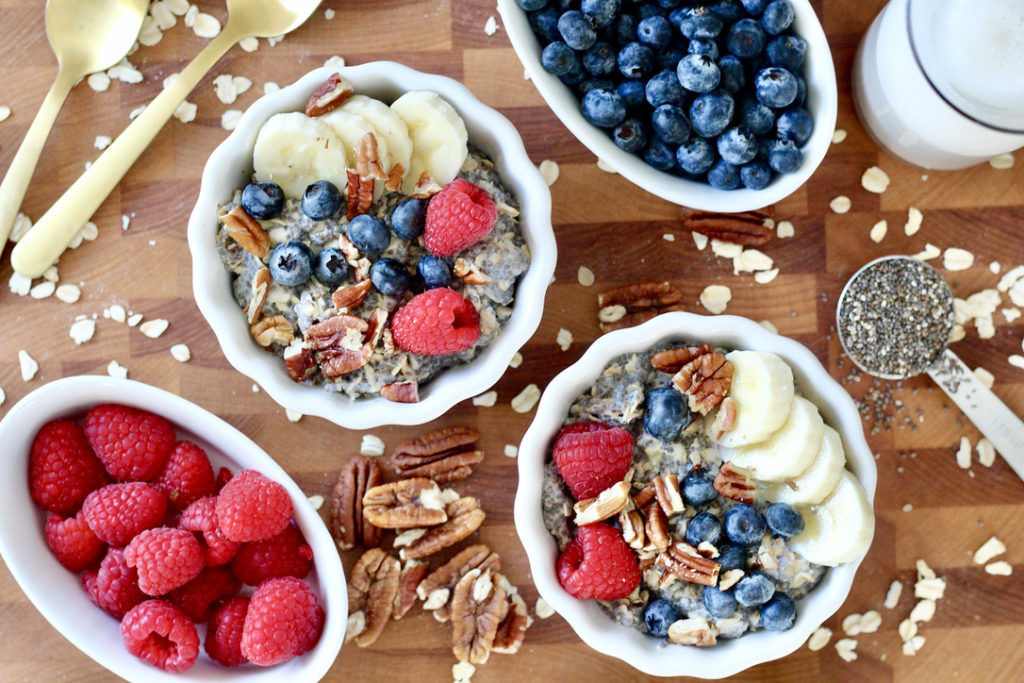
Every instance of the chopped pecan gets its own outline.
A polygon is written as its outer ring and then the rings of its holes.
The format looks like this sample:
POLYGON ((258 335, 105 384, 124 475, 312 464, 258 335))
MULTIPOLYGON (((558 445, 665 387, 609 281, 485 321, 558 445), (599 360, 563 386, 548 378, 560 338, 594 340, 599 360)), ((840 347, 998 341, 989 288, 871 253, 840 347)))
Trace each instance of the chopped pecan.
POLYGON ((427 199, 439 192, 442 188, 430 175, 428 171, 423 171, 417 181, 413 190, 409 195, 413 198, 427 199))
POLYGON ((736 402, 730 397, 726 397, 722 402, 716 414, 711 426, 711 432, 716 440, 721 440, 725 433, 731 430, 735 425, 737 414, 737 409, 736 402))
POLYGON ((392 617, 396 620, 400 620, 416 602, 417 597, 416 588, 429 571, 429 563, 417 560, 411 559, 406 561, 401 570, 398 590, 396 594, 392 617))
POLYGON ((341 286, 333 292, 331 296, 332 302, 339 314, 348 314, 358 309, 365 299, 369 292, 373 283, 369 280, 365 280, 355 284, 341 286))
POLYGON ((293 339, 283 352, 283 359, 289 376, 296 382, 303 382, 315 371, 316 363, 312 352, 302 339, 293 339))
POLYGON ((692 645, 699 647, 706 647, 715 645, 717 640, 717 629, 705 619, 698 617, 684 619, 678 620, 669 626, 668 633, 668 641, 675 644, 692 645))
POLYGON ((402 164, 397 163, 389 170, 387 178, 385 182, 385 189, 389 191, 396 191, 401 189, 403 179, 406 171, 402 164))
POLYGON ((354 638, 359 647, 365 647, 374 643, 391 617, 400 579, 400 565, 397 559, 377 547, 368 550, 360 557, 352 571, 348 587, 348 599, 351 624, 356 614, 363 613, 363 619, 354 621, 362 621, 363 629, 348 629, 346 633, 346 642, 354 638))
POLYGON ((363 455, 355 455, 340 472, 333 491, 330 512, 330 529, 342 549, 349 550, 358 545, 368 548, 378 546, 380 542, 381 530, 365 519, 363 497, 367 491, 379 485, 383 480, 383 475, 380 467, 376 461, 363 455))
POLYGON ((707 586, 716 586, 721 563, 704 557, 692 546, 684 542, 677 542, 670 545, 658 558, 656 563, 662 567, 669 573, 682 580, 707 586))
POLYGON ((649 363, 657 370, 674 375, 694 359, 704 355, 713 353, 713 347, 708 344, 666 349, 653 354, 649 363))
POLYGON ((471 473, 471 466, 483 461, 483 452, 474 446, 479 437, 479 432, 473 428, 456 426, 437 429, 400 444, 390 456, 391 461, 398 473, 405 477, 428 477, 439 482, 444 483, 466 479, 471 473))
POLYGON ((646 282, 622 286, 602 293, 598 297, 600 328, 605 332, 632 326, 645 322, 664 312, 684 310, 679 303, 682 299, 682 293, 669 282, 646 282))
POLYGON ((685 364, 673 377, 672 382, 682 392, 687 395, 690 410, 705 415, 722 402, 729 392, 734 372, 733 364, 722 354, 712 352, 700 355, 685 364))
POLYGON ((477 530, 482 524, 486 515, 475 497, 463 497, 445 505, 447 521, 433 528, 401 550, 400 555, 403 559, 410 558, 418 559, 427 557, 466 538, 477 530))
POLYGON ((595 497, 577 502, 574 506, 575 515, 574 522, 579 526, 590 524, 607 519, 622 512, 630 501, 629 491, 630 483, 621 480, 595 497))
POLYGON ((499 626, 504 619, 508 610, 508 604, 504 587, 494 579, 492 572, 474 569, 461 578, 454 588, 452 602, 452 631, 453 652, 459 661, 468 661, 474 664, 481 664, 487 661, 499 626))
POLYGON ((387 309, 377 308, 371 314, 367 321, 367 329, 365 335, 365 345, 369 346, 371 351, 375 349, 381 338, 384 330, 388 315, 387 309))
POLYGON ((266 256, 270 243, 270 237, 257 220, 253 218, 240 206, 236 206, 229 212, 219 217, 224 224, 230 236, 243 248, 261 260, 266 256))
POLYGON ((261 317, 263 307, 266 301, 270 285, 272 280, 269 269, 264 267, 255 272, 252 282, 252 296, 245 310, 247 316, 247 320, 250 326, 261 317))
POLYGON ((684 228, 704 235, 710 238, 745 246, 761 246, 772 240, 775 235, 775 230, 767 224, 765 219, 770 218, 774 213, 774 207, 770 206, 757 211, 738 213, 710 213, 683 208, 681 212, 684 228))
POLYGON ((465 548, 426 577, 417 587, 417 596, 424 601, 423 609, 433 612, 435 619, 442 622, 450 620, 450 604, 453 588, 465 574, 474 569, 500 571, 501 563, 499 556, 491 551, 487 545, 475 544, 465 548))
POLYGON ((310 98, 305 107, 305 115, 312 117, 317 117, 329 112, 343 104, 354 91, 354 87, 337 73, 330 76, 324 83, 320 85, 310 98))
POLYGON ((656 491, 653 483, 647 483, 633 498, 634 505, 638 508, 645 509, 651 501, 655 500, 656 496, 656 491))
POLYGON ((374 180, 370 178, 361 178, 357 171, 347 170, 347 189, 346 216, 350 221, 357 216, 366 213, 372 204, 374 189, 374 180))
POLYGON ((490 283, 491 279, 488 275, 479 269, 475 264, 468 262, 463 258, 459 257, 455 261, 452 272, 455 276, 459 278, 467 285, 481 285, 490 283))
POLYGON ((653 481, 657 500, 661 508, 667 517, 683 512, 685 509, 685 504, 681 495, 677 476, 674 473, 657 477, 653 481))
POLYGON ((742 569, 736 568, 728 570, 720 575, 718 586, 719 590, 725 591, 731 588, 745 575, 745 571, 742 569))
POLYGON ((620 528, 624 539, 630 547, 638 550, 645 546, 645 540, 644 521, 642 516, 638 510, 623 510, 619 515, 618 519, 620 528))
POLYGON ((415 403, 419 401, 418 387, 418 383, 414 381, 406 381, 384 385, 380 392, 381 396, 390 401, 402 403, 415 403))
POLYGON ((367 323, 358 317, 340 314, 310 326, 306 331, 306 341, 313 350, 317 361, 326 377, 335 378, 363 367, 369 361, 372 354, 372 349, 367 349, 364 343, 364 336, 368 327, 367 323))
POLYGON ((356 157, 356 170, 361 179, 370 178, 377 180, 386 180, 387 176, 382 168, 379 156, 378 143, 375 133, 368 132, 358 140, 355 147, 356 157))
POLYGON ((756 487, 744 471, 734 466, 729 462, 724 462, 714 480, 713 485, 716 491, 724 497, 749 504, 755 500, 756 494, 756 487))
MULTIPOLYGON (((515 654, 519 650, 524 639, 526 631, 532 623, 526 603, 514 588, 510 590, 509 586, 505 586, 508 599, 508 606, 506 616, 497 629, 491 652, 503 654, 515 654)), ((503 586, 508 580, 501 576, 503 586)))
POLYGON ((286 346, 293 340, 293 329, 291 324, 282 314, 261 318, 251 325, 250 330, 253 339, 261 346, 267 348, 274 344, 286 346))
POLYGON ((363 497, 363 511, 364 519, 381 528, 402 529, 440 525, 448 520, 440 489, 434 481, 424 478, 412 478, 373 487, 367 490, 363 497))
POLYGON ((666 516, 660 505, 654 504, 650 504, 645 511, 646 519, 645 531, 647 538, 647 547, 658 549, 663 549, 668 548, 671 543, 671 539, 668 532, 668 524, 666 516))

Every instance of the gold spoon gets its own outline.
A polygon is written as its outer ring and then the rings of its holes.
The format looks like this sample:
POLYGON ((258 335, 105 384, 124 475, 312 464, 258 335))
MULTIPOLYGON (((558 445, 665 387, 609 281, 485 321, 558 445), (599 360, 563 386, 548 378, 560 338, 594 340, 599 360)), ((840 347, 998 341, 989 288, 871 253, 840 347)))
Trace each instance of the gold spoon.
POLYGON ((87 74, 105 70, 120 61, 130 50, 140 30, 148 5, 148 0, 47 0, 45 12, 45 25, 47 37, 58 63, 58 73, 23 141, 9 167, 0 188, 0 252, 5 245, 49 133, 60 109, 72 86, 87 74))
POLYGON ((300 26, 318 7, 321 0, 227 0, 229 18, 223 30, 200 53, 143 111, 37 222, 12 251, 11 260, 15 271, 26 277, 39 277, 61 255, 80 228, 94 213, 171 116, 177 107, 224 54, 241 39, 248 37, 270 37, 285 34, 300 26))

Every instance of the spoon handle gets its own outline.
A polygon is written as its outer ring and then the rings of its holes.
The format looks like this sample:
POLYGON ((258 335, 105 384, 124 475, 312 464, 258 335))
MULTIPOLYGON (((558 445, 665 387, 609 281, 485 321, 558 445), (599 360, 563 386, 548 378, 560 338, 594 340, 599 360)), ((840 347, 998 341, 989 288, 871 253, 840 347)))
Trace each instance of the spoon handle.
POLYGON ((990 442, 1020 478, 1024 481, 1024 423, 991 391, 975 375, 953 352, 947 349, 937 362, 928 369, 928 373, 949 396, 990 442))
POLYGON ((61 255, 80 228, 95 212, 170 118, 179 105, 223 55, 239 40, 240 36, 225 30, 212 40, 196 57, 143 111, 35 224, 12 251, 11 259, 14 270, 26 277, 39 277, 61 255))
POLYGON ((0 250, 1 252, 9 236, 28 186, 32 177, 50 131, 61 107, 74 83, 74 76, 61 69, 58 73, 11 163, 0 187, 0 250))

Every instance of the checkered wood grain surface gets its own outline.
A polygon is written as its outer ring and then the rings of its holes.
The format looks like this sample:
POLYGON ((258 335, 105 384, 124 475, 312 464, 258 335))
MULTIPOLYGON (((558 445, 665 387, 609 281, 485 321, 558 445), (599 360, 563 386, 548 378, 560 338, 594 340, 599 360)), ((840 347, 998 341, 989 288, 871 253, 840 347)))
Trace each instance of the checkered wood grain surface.
MULTIPOLYGON (((539 331, 523 351, 524 363, 499 381, 497 406, 486 409, 462 403, 435 423, 478 426, 488 458, 459 490, 480 497, 489 517, 478 537, 501 553, 506 572, 532 606, 537 596, 511 519, 516 462, 502 455, 503 445, 518 443, 532 416, 513 413, 509 401, 532 381, 543 387, 557 371, 576 360, 599 333, 595 317, 599 290, 641 279, 670 279, 684 292, 686 309, 701 312, 697 296, 708 283, 727 284, 734 294, 727 312, 773 322, 781 332, 808 345, 839 379, 846 377, 833 327, 836 298, 846 279, 863 263, 887 253, 918 253, 926 243, 970 249, 977 257, 972 269, 947 275, 959 297, 996 284, 987 264, 997 259, 1005 269, 1024 262, 1024 157, 1012 171, 985 166, 955 173, 923 172, 880 153, 856 120, 849 89, 850 66, 860 36, 884 2, 816 1, 829 37, 840 84, 839 124, 850 136, 831 151, 810 182, 777 207, 777 218, 793 222, 797 235, 764 247, 782 273, 767 286, 733 275, 730 263, 698 249, 679 225, 677 208, 602 170, 551 113, 523 73, 503 31, 488 37, 483 26, 496 9, 489 0, 326 0, 337 15, 329 22, 321 12, 278 45, 249 54, 235 48, 189 98, 199 106, 196 122, 170 122, 95 216, 100 238, 61 258, 60 281, 81 284, 82 300, 72 305, 0 292, 0 385, 7 394, 0 415, 35 387, 63 376, 103 372, 112 358, 128 368, 129 377, 174 391, 227 419, 276 457, 308 494, 328 495, 338 469, 359 447, 360 435, 310 417, 292 425, 278 406, 228 365, 192 300, 185 228, 207 153, 228 134, 218 124, 225 108, 244 108, 259 96, 266 80, 287 84, 336 53, 352 64, 385 58, 456 78, 516 123, 534 162, 552 158, 562 171, 552 190, 560 260, 539 331), (101 317, 93 340, 76 347, 67 330, 77 314, 93 315, 112 304, 172 323, 158 340, 101 317), (255 86, 230 107, 217 101, 210 82, 219 73, 247 76, 255 86), (892 186, 880 197, 860 188, 860 173, 876 163, 890 174, 892 186), (35 380, 22 382, 16 355, 23 348, 41 364, 35 380), (902 234, 907 210, 912 204, 924 212, 924 226, 915 237, 902 234), (840 193, 850 197, 854 208, 844 216, 829 212, 828 201, 840 193), (868 239, 870 226, 885 217, 890 233, 880 245, 868 239), (191 347, 192 361, 180 365, 167 350, 180 341, 191 347), (598 282, 587 290, 575 280, 580 265, 592 268, 598 282), (554 341, 560 327, 572 331, 576 341, 563 353, 554 341), (129 229, 121 230, 121 215, 131 216, 129 229)), ((857 661, 843 663, 831 646, 816 653, 803 648, 787 658, 746 671, 739 680, 1019 680, 1024 658, 1024 590, 1018 577, 990 577, 971 561, 972 552, 994 533, 1008 544, 1006 559, 1020 571, 1024 561, 1024 486, 1002 461, 967 472, 957 467, 953 453, 962 435, 976 443, 980 435, 927 379, 914 379, 894 391, 914 424, 869 435, 879 469, 876 539, 844 607, 827 624, 839 637, 841 617, 877 608, 884 618, 879 632, 858 637, 857 661), (949 584, 933 620, 921 628, 928 641, 915 658, 901 655, 897 624, 910 612, 915 559, 924 557, 949 584), (894 611, 881 606, 888 585, 897 578, 905 583, 904 597, 894 611)), ((128 122, 128 113, 156 95, 165 76, 180 69, 204 42, 180 25, 131 58, 147 79, 139 85, 116 83, 100 94, 81 84, 70 93, 22 209, 37 218, 99 152, 92 146, 96 135, 115 136, 128 122)), ((0 172, 7 167, 56 70, 43 30, 43 3, 33 0, 0 0, 0 22, 6 37, 0 60, 0 102, 14 112, 0 127, 0 172)), ((109 674, 62 638, 34 609, 5 569, 0 570, 0 680, 108 680, 109 674)), ((450 630, 417 609, 367 649, 344 646, 327 680, 444 680, 451 674, 450 630)), ((642 676, 617 660, 590 651, 558 616, 535 622, 519 655, 492 657, 473 680, 642 680, 642 676)), ((971 367, 984 366, 995 376, 995 392, 1019 414, 1024 413, 1024 371, 1007 364, 1008 355, 1021 352, 1024 320, 1009 325, 999 313, 995 338, 981 340, 973 329, 954 348, 971 367)), ((372 429, 392 447, 420 428, 372 429)), ((866 380, 848 385, 858 398, 875 387, 866 380)), ((224 18, 219 3, 203 1, 200 7, 224 18)), ((0 276, 5 284, 12 271, 4 256, 0 276)))

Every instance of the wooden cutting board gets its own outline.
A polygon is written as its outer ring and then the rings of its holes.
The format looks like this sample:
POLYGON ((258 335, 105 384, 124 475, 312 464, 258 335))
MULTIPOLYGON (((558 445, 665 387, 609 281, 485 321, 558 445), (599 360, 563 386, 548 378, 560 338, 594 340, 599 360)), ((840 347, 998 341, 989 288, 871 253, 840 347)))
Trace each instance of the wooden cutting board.
MULTIPOLYGON (((227 134, 220 125, 222 111, 249 106, 269 80, 285 85, 336 54, 353 64, 384 58, 455 77, 517 124, 534 161, 554 160, 562 171, 552 190, 560 259, 540 329, 523 351, 524 363, 501 379, 494 408, 462 403, 432 426, 466 424, 480 428, 487 459, 460 489, 480 498, 489 516, 478 537, 501 554, 506 572, 533 608, 537 595, 511 519, 517 463, 503 454, 505 444, 517 444, 533 416, 512 412, 509 402, 530 382, 543 387, 558 371, 576 360, 597 335, 597 293, 611 286, 644 279, 670 279, 684 292, 686 309, 702 313, 697 296, 708 283, 732 287, 728 312, 774 323, 780 332, 807 344, 840 380, 850 375, 832 329, 837 296, 846 279, 865 262, 888 253, 917 253, 927 244, 968 249, 977 256, 973 269, 947 274, 958 297, 996 285, 992 260, 1006 269, 1024 262, 1024 157, 1009 171, 984 165, 962 172, 924 172, 880 153, 856 120, 850 96, 850 66, 859 38, 884 2, 816 1, 829 37, 840 84, 839 127, 847 131, 809 183, 777 207, 777 219, 792 221, 796 235, 764 247, 782 273, 767 286, 733 274, 731 264, 697 248, 679 223, 677 208, 598 168, 595 159, 554 117, 524 74, 501 27, 491 36, 483 30, 495 7, 489 0, 327 0, 336 13, 331 21, 321 12, 275 47, 263 40, 254 54, 234 49, 188 98, 199 106, 193 123, 170 122, 95 216, 100 236, 60 260, 60 282, 80 284, 83 298, 75 304, 19 297, 1 287, 0 387, 7 393, 0 414, 34 388, 62 376, 104 372, 112 359, 127 367, 129 377, 177 392, 230 421, 277 458, 308 494, 329 495, 337 470, 359 447, 361 434, 310 417, 292 425, 281 407, 228 365, 192 300, 185 227, 207 155, 227 134), (75 316, 99 314, 114 303, 150 318, 165 317, 171 326, 158 340, 100 316, 94 339, 77 347, 67 333, 75 316), (211 79, 221 73, 245 76, 255 85, 230 106, 217 101, 211 79), (893 180, 882 196, 861 189, 860 174, 877 163, 893 180), (40 363, 39 374, 23 383, 16 356, 22 348, 40 363), (902 230, 910 205, 924 212, 923 229, 910 238, 902 230), (829 200, 840 194, 851 197, 853 209, 843 216, 829 211, 829 200), (884 217, 890 232, 880 244, 869 240, 869 228, 884 217), (177 342, 190 346, 192 359, 182 365, 167 352, 177 342), (577 269, 585 264, 598 278, 590 289, 577 284, 577 269), (565 352, 555 342, 560 327, 571 331, 575 340, 565 352)), ((953 457, 962 436, 975 445, 980 435, 927 379, 894 385, 865 380, 848 384, 855 397, 887 393, 905 405, 892 426, 868 435, 879 467, 876 538, 844 607, 825 624, 837 633, 819 653, 803 648, 782 660, 753 668, 738 680, 1019 680, 1024 658, 1024 586, 1018 577, 990 576, 972 562, 972 552, 994 533, 1007 544, 1006 560, 1024 572, 1024 485, 1003 462, 961 470, 953 457), (920 627, 927 642, 915 657, 903 656, 897 626, 910 612, 916 559, 925 559, 949 584, 933 620, 920 627), (843 617, 871 609, 883 614, 879 631, 858 636, 858 660, 846 664, 833 649, 843 617), (903 598, 893 611, 881 605, 893 580, 904 582, 903 598)), ((59 118, 22 209, 36 219, 99 153, 93 140, 121 132, 131 111, 155 96, 164 77, 179 70, 205 43, 179 22, 156 46, 141 48, 131 59, 146 76, 141 84, 114 83, 106 93, 76 86, 59 118)), ((0 104, 12 107, 12 117, 0 125, 0 170, 6 169, 56 70, 43 30, 43 3, 33 0, 0 0, 0 23, 7 37, 0 61, 0 104)), ((109 680, 109 674, 69 644, 38 614, 4 568, 0 573, 0 680, 109 680)), ((328 680, 447 680, 453 661, 449 629, 417 608, 368 649, 344 646, 328 680)), ((535 622, 519 655, 494 655, 473 680, 641 680, 645 678, 616 659, 590 651, 559 616, 535 622)), ((983 366, 995 376, 994 391, 1019 414, 1024 413, 1024 372, 1006 362, 1009 354, 1020 353, 1024 320, 1009 324, 997 313, 995 338, 980 339, 973 327, 954 348, 971 367, 983 366)), ((422 428, 371 429, 391 447, 422 428)), ((200 8, 224 19, 220 3, 203 1, 200 8)), ((0 275, 5 284, 12 272, 5 258, 0 275)))

